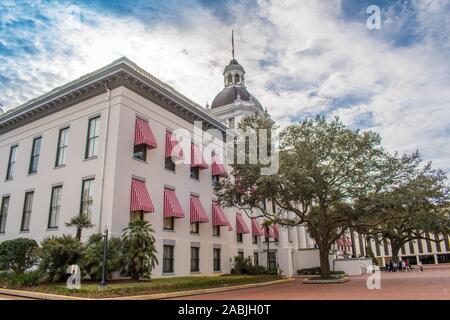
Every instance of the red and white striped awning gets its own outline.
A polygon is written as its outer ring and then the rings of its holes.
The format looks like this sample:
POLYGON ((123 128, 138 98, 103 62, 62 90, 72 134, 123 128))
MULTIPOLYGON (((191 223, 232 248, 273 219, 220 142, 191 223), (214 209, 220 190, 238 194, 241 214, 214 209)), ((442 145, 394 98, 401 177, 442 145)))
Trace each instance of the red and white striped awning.
POLYGON ((191 167, 199 167, 199 169, 204 169, 208 168, 208 165, 204 159, 203 155, 198 146, 193 143, 191 143, 191 167))
POLYGON ((163 217, 166 218, 172 217, 177 218, 184 218, 185 216, 180 204, 177 198, 175 191, 171 189, 165 187, 164 192, 164 200, 163 217))
POLYGON ((181 144, 175 135, 170 132, 166 131, 166 137, 165 156, 170 158, 173 154, 173 156, 178 158, 179 159, 184 159, 184 153, 181 144))
POLYGON ((351 248, 352 246, 352 242, 350 238, 344 238, 346 244, 348 248, 351 248))
POLYGON ((256 218, 255 218, 251 220, 252 228, 252 235, 257 236, 262 236, 264 233, 259 223, 258 223, 256 218))
POLYGON ((269 226, 264 228, 264 235, 266 238, 270 238, 270 237, 274 238, 275 234, 274 236, 274 231, 272 227, 273 226, 269 226))
POLYGON ((250 232, 244 220, 242 215, 240 213, 236 213, 236 231, 239 235, 239 233, 244 234, 250 233, 250 232))
POLYGON ((226 216, 223 210, 217 202, 213 201, 212 204, 212 222, 214 226, 227 226, 231 229, 231 225, 226 216))
POLYGON ((151 130, 148 122, 142 119, 138 118, 136 118, 135 127, 135 140, 134 144, 137 145, 146 145, 149 149, 157 147, 157 143, 155 138, 151 130))
POLYGON ((144 181, 139 180, 135 179, 132 179, 131 190, 130 211, 154 212, 154 207, 144 181))
POLYGON ((199 197, 191 195, 190 200, 190 219, 191 223, 196 222, 205 223, 209 222, 209 219, 200 201, 199 197))
POLYGON ((227 174, 225 168, 225 167, 221 162, 218 156, 217 155, 213 155, 212 158, 212 175, 215 176, 226 176, 227 174))
POLYGON ((274 224, 273 228, 274 238, 276 240, 280 239, 279 238, 279 226, 278 224, 274 224))

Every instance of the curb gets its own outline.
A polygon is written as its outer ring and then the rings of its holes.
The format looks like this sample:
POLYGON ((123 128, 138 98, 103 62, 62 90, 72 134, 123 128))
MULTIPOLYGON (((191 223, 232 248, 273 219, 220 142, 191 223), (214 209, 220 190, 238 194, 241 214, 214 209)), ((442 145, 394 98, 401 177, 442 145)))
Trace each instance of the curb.
POLYGON ((322 280, 313 278, 305 279, 303 281, 304 284, 337 284, 344 283, 350 281, 349 277, 343 277, 345 278, 334 279, 330 279, 322 280))
POLYGON ((52 294, 43 293, 28 291, 0 288, 0 294, 8 295, 12 296, 44 300, 150 300, 165 299, 189 296, 230 291, 267 286, 289 282, 295 280, 294 278, 287 278, 266 282, 245 284, 226 287, 222 287, 175 292, 141 295, 106 298, 89 298, 52 294))
POLYGON ((0 294, 13 296, 18 297, 30 298, 40 300, 95 300, 93 299, 80 297, 76 297, 61 295, 44 293, 29 291, 10 289, 8 289, 0 288, 0 294))

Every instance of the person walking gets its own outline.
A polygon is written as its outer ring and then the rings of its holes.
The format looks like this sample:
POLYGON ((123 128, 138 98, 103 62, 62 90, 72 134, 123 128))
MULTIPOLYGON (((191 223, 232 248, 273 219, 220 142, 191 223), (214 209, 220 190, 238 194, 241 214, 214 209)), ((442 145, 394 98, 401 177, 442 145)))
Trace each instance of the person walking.
POLYGON ((406 264, 405 260, 401 260, 401 266, 402 272, 405 272, 406 270, 406 264))
POLYGON ((411 272, 410 264, 409 263, 409 259, 406 259, 405 263, 406 269, 408 272, 411 272))
POLYGON ((419 266, 420 270, 421 271, 425 271, 423 269, 423 265, 421 261, 419 260, 417 265, 419 266))

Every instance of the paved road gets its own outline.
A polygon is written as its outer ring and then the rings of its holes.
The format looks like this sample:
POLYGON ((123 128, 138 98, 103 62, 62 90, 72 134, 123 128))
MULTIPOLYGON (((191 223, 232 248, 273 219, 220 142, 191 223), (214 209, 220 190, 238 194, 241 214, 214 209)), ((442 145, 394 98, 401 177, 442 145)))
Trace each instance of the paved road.
POLYGON ((180 300, 218 300, 222 299, 237 300, 251 299, 298 300, 327 300, 331 299, 358 300, 386 299, 390 300, 403 299, 441 299, 450 300, 450 265, 441 265, 437 266, 425 266, 425 272, 416 271, 409 273, 398 272, 392 273, 381 272, 381 289, 368 290, 366 285, 367 275, 351 277, 351 281, 341 284, 303 284, 302 280, 298 279, 294 281, 277 285, 211 294, 177 298, 180 300))
POLYGON ((17 297, 6 295, 4 295, 0 294, 0 300, 31 300, 26 298, 17 297))

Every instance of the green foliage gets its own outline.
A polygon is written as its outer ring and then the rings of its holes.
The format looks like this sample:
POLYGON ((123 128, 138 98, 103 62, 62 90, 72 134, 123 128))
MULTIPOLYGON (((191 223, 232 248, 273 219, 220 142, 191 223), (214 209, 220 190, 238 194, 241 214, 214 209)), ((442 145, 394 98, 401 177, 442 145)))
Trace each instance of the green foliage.
POLYGON ((84 214, 79 214, 79 215, 72 217, 70 221, 67 223, 65 223, 66 226, 71 227, 75 227, 76 229, 76 238, 81 241, 82 230, 91 228, 95 225, 92 224, 90 219, 88 215, 84 214))
POLYGON ((446 174, 441 170, 433 170, 430 163, 423 164, 421 155, 417 152, 410 155, 386 155, 383 179, 388 182, 374 192, 360 199, 357 204, 359 211, 366 211, 364 222, 357 228, 359 232, 369 235, 378 242, 387 241, 391 244, 394 261, 398 261, 398 253, 402 246, 411 240, 424 239, 435 241, 434 234, 447 234, 450 230, 449 207, 450 196, 446 174))
POLYGON ((250 269, 252 266, 252 262, 250 257, 246 258, 239 256, 235 256, 231 270, 232 275, 233 274, 249 274, 250 269))
POLYGON ((235 256, 232 263, 231 274, 242 274, 257 275, 268 274, 268 272, 265 267, 261 266, 254 266, 250 257, 246 258, 238 256, 235 256))
POLYGON ((22 273, 31 268, 35 265, 37 261, 37 257, 36 253, 38 245, 35 240, 24 238, 20 238, 12 240, 7 240, 0 243, 0 271, 11 271, 15 273, 22 273))
POLYGON ((80 258, 82 254, 82 245, 78 239, 70 235, 64 235, 60 237, 54 236, 45 239, 41 242, 40 255, 39 269, 44 276, 44 281, 55 282, 64 281, 66 278, 67 267, 73 264, 78 264, 80 258))
MULTIPOLYGON (((90 236, 85 246, 84 252, 81 260, 82 270, 89 276, 92 281, 97 281, 101 280, 103 267, 103 258, 104 242, 102 234, 98 233, 90 236)), ((119 271, 123 268, 124 262, 123 244, 120 238, 112 238, 108 240, 108 249, 106 259, 106 266, 105 270, 107 279, 111 279, 114 272, 119 271)))
MULTIPOLYGON (((371 131, 362 132, 345 127, 339 119, 328 122, 323 116, 293 124, 280 131, 279 139, 279 171, 272 175, 261 175, 262 162, 254 165, 244 164, 232 164, 232 171, 228 178, 220 181, 215 191, 220 202, 225 206, 235 206, 246 212, 256 216, 260 214, 281 225, 306 225, 319 248, 322 274, 330 275, 330 268, 328 254, 332 245, 348 227, 354 226, 365 212, 355 210, 354 201, 375 189, 375 182, 380 173, 379 165, 384 156, 379 135, 371 131), (266 199, 275 202, 279 210, 275 213, 261 205, 266 199), (288 216, 286 212, 293 212, 296 217, 288 216)), ((265 115, 247 118, 240 129, 257 128, 273 130, 273 125, 265 115)))
MULTIPOLYGON (((300 275, 321 275, 321 271, 320 267, 314 267, 310 268, 305 268, 297 270, 297 274, 300 275)), ((338 276, 342 276, 346 275, 344 271, 331 271, 330 274, 333 275, 338 276)))
POLYGON ((124 230, 123 241, 126 264, 124 271, 124 274, 136 280, 150 278, 152 269, 154 269, 158 261, 156 256, 157 252, 155 248, 155 244, 154 231, 148 221, 136 220, 129 223, 128 227, 124 230))
POLYGON ((37 269, 32 271, 20 272, 19 273, 13 272, 0 272, 0 286, 11 288, 18 288, 35 286, 41 283, 42 275, 37 269))

